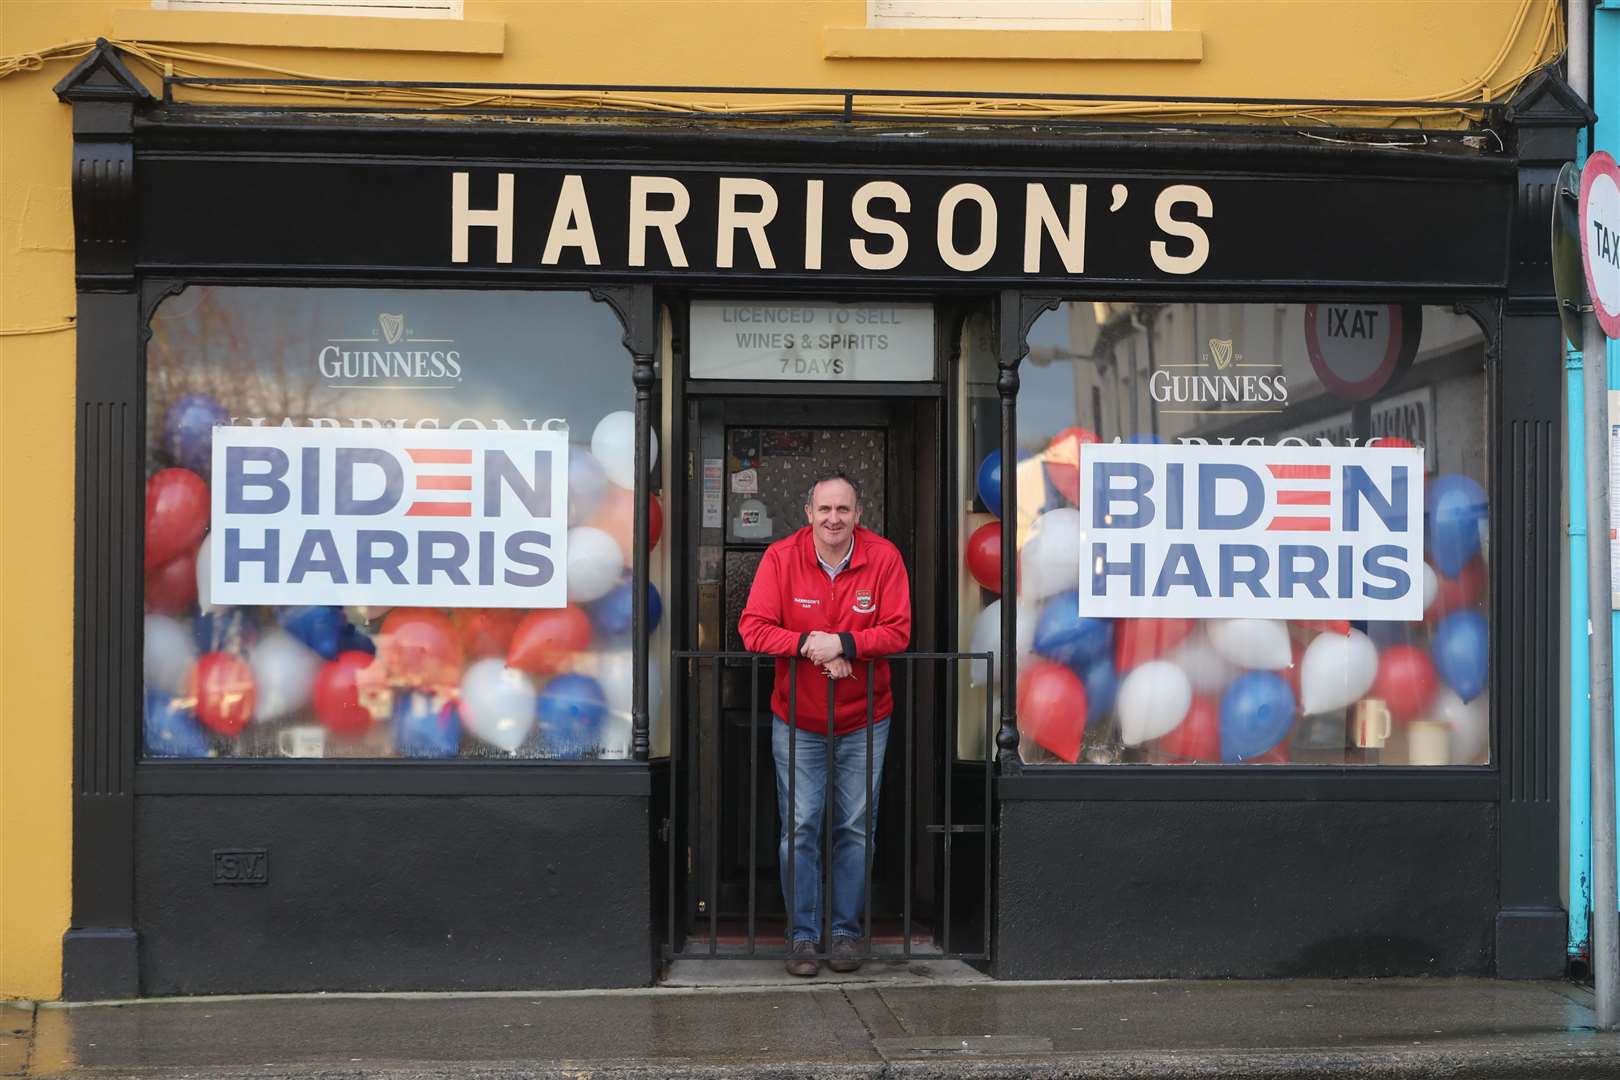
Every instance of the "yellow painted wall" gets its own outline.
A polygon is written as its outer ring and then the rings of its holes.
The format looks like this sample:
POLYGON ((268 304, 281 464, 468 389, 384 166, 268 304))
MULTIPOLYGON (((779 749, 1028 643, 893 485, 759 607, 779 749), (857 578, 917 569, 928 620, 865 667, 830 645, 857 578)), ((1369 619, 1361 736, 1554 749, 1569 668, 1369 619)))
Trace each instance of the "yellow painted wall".
MULTIPOLYGON (((168 47, 337 78, 894 88, 1397 99, 1478 94, 1482 81, 1500 96, 1502 80, 1555 48, 1556 31, 1542 31, 1555 0, 1411 0, 1173 0, 1176 30, 1197 30, 1202 60, 828 59, 825 31, 864 26, 866 0, 466 0, 466 19, 500 24, 505 48, 499 55, 434 52, 453 40, 435 21, 365 20, 355 31, 387 47, 376 51, 275 46, 309 33, 311 17, 181 15, 156 20, 142 1, 0 2, 0 59, 138 27, 155 46, 168 33, 168 47)), ((73 311, 69 112, 49 91, 69 66, 58 62, 0 79, 0 332, 0 680, 0 996, 56 997, 60 986, 60 939, 69 919, 71 698, 73 338, 71 331, 17 332, 62 323, 73 311)), ((229 74, 199 61, 180 60, 183 67, 229 74)))

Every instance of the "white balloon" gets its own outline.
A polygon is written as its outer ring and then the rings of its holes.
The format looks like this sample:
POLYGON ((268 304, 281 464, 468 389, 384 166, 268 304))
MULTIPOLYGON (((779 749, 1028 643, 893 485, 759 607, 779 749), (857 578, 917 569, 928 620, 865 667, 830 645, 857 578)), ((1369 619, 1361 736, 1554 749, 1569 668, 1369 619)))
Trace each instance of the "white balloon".
MULTIPOLYGON (((635 418, 633 412, 621 410, 607 414, 597 425, 592 434, 590 449, 592 454, 598 459, 610 480, 621 487, 634 491, 635 483, 634 450, 635 418)), ((655 432, 649 432, 650 444, 649 469, 657 464, 657 438, 655 432)))
POLYGON ((579 526, 569 530, 567 557, 567 598, 570 603, 588 603, 604 596, 620 582, 625 563, 625 556, 616 540, 608 532, 587 526, 579 526))
POLYGON ((1172 662, 1156 659, 1140 665, 1127 674, 1119 689, 1115 707, 1120 721, 1121 741, 1128 746, 1135 746, 1173 731, 1184 719, 1192 702, 1193 690, 1186 674, 1172 662))
POLYGON ((144 621, 144 643, 143 672, 146 691, 173 694, 181 693, 186 684, 197 654, 193 636, 189 628, 173 617, 159 614, 146 614, 144 621))
POLYGON ((570 526, 582 524, 593 516, 606 492, 609 481, 607 473, 601 462, 588 450, 580 446, 571 445, 569 449, 568 470, 568 518, 570 526))
POLYGON ((266 635, 249 649, 247 659, 253 674, 256 690, 254 718, 257 722, 275 720, 295 713, 307 706, 311 698, 314 680, 323 661, 320 656, 285 631, 277 630, 266 635))
POLYGON ((1242 668, 1260 670, 1280 670, 1289 667, 1292 662, 1292 652, 1287 625, 1281 621, 1264 619, 1219 619, 1207 621, 1206 628, 1210 643, 1223 658, 1242 668))
POLYGON ((1330 630, 1318 634, 1305 649, 1301 662, 1300 681, 1303 713, 1310 715, 1346 707, 1365 695, 1376 679, 1378 663, 1377 648, 1367 636, 1359 630, 1351 629, 1347 635, 1330 630))
POLYGON ((1486 764, 1489 751, 1489 713, 1486 695, 1482 694, 1465 703, 1452 689, 1441 683, 1428 709, 1428 717, 1446 725, 1450 732, 1450 763, 1455 764, 1486 764))
POLYGON ((1426 612, 1437 597, 1439 585, 1438 577, 1434 569, 1426 563, 1423 563, 1423 608, 1426 612))
POLYGON ((464 674, 460 690, 460 706, 462 721, 468 731, 483 741, 509 753, 520 747, 535 725, 538 693, 534 684, 525 673, 509 668, 500 658, 488 658, 472 664, 464 674))
MULTIPOLYGON (((583 671, 594 676, 602 687, 609 712, 629 719, 631 715, 633 690, 633 654, 628 648, 596 654, 595 672, 583 671)), ((657 657, 648 655, 648 708, 649 718, 659 715, 663 690, 661 668, 657 657)))
POLYGON ((1042 514, 1034 522, 1034 532, 1023 548, 1020 563, 1020 593, 1025 599, 1038 600, 1078 587, 1082 549, 1083 520, 1078 510, 1060 507, 1042 514))
POLYGON ((1216 651, 1204 629, 1201 627, 1172 651, 1167 658, 1182 671, 1195 691, 1206 696, 1219 695, 1241 672, 1241 668, 1233 664, 1216 651))
POLYGON ((210 600, 211 562, 211 536, 205 536, 198 550, 195 563, 197 586, 198 605, 200 613, 208 613, 216 609, 210 600))
MULTIPOLYGON (((1000 598, 985 607, 975 619, 970 638, 969 652, 992 653, 995 657, 997 686, 1000 684, 1001 659, 1000 644, 1000 598)), ((1033 650, 1033 639, 1039 609, 1029 605, 1018 604, 1016 611, 1016 647, 1021 665, 1033 650)), ((975 688, 985 683, 985 665, 981 662, 969 662, 969 684, 975 688)))

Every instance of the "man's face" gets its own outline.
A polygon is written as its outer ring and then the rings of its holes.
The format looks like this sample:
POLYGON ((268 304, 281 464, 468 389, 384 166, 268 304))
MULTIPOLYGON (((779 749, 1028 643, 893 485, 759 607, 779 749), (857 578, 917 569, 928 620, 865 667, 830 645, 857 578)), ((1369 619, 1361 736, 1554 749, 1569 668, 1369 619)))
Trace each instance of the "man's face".
POLYGON ((860 510, 854 490, 849 483, 836 479, 822 482, 813 490, 811 503, 806 506, 807 518, 814 531, 815 538, 827 549, 840 550, 847 547, 852 531, 860 521, 860 510))

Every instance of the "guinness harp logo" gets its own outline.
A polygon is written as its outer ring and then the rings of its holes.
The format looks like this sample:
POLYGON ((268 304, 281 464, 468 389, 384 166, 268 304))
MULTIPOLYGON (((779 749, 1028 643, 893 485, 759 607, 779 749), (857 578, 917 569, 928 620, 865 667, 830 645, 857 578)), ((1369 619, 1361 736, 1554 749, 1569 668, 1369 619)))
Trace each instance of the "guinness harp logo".
POLYGON ((1225 370, 1232 364, 1234 352, 1234 340, 1212 338, 1207 341, 1211 357, 1218 370, 1225 370))
MULTIPOLYGON (((401 340, 404 330, 404 314, 382 314, 378 316, 379 324, 384 340, 389 344, 396 344, 401 340)), ((1227 348, 1230 353, 1230 345, 1228 341, 1227 348)))

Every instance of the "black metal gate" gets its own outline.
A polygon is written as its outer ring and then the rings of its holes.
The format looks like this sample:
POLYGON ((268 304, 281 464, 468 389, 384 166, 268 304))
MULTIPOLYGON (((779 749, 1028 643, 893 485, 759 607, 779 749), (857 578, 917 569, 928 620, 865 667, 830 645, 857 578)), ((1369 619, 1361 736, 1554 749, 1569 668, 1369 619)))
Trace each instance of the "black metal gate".
MULTIPOLYGON (((985 687, 994 686, 993 654, 960 652, 910 652, 886 658, 901 706, 889 720, 888 738, 893 745, 895 722, 901 722, 903 845, 899 950, 875 951, 873 930, 874 798, 873 739, 874 680, 867 678, 865 727, 841 738, 866 738, 863 908, 861 941, 863 958, 927 957, 987 961, 990 955, 995 720, 990 692, 984 693, 984 760, 958 761, 957 688, 963 661, 983 666, 985 687), (936 772, 922 781, 937 783, 939 821, 926 823, 922 834, 940 837, 938 901, 931 946, 914 947, 914 839, 919 790, 916 755, 919 670, 943 689, 945 732, 936 772), (979 909, 983 928, 970 942, 953 941, 953 849, 963 836, 976 836, 981 852, 979 909), (962 824, 955 816, 963 784, 969 784, 978 819, 962 824)), ((774 678, 775 657, 737 651, 674 651, 671 658, 686 688, 671 710, 667 886, 668 924, 662 953, 666 961, 676 958, 786 957, 787 938, 761 943, 758 846, 762 837, 778 835, 776 814, 761 814, 760 687, 774 678), (728 670, 747 673, 749 719, 747 791, 726 791, 723 770, 710 768, 701 776, 690 765, 698 725, 720 723, 722 675, 728 670), (719 875, 723 807, 735 806, 746 795, 747 896, 741 930, 723 943, 719 875), (707 844, 707 856, 694 867, 693 848, 707 844), (706 799, 713 811, 695 815, 691 808, 706 799)), ((822 824, 819 958, 827 958, 830 949, 836 764, 829 753, 822 824)), ((788 714, 786 721, 789 834, 796 832, 797 758, 801 741, 796 704, 798 664, 789 665, 788 714)), ((788 858, 786 895, 796 896, 794 859, 788 858)), ((828 685, 828 730, 832 729, 835 691, 828 685)), ((776 784, 775 768, 762 782, 776 784)), ((766 747, 767 762, 774 765, 772 750, 766 747)))

